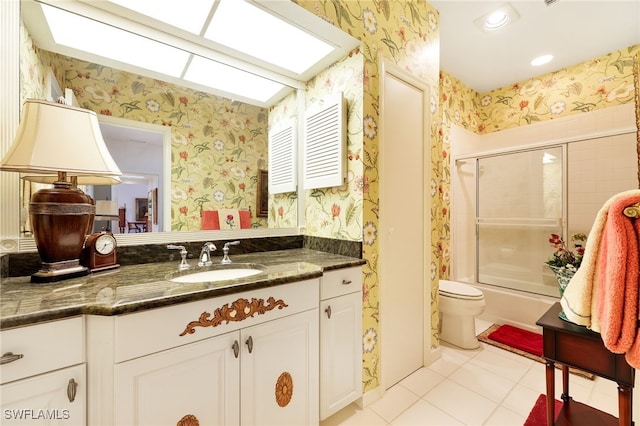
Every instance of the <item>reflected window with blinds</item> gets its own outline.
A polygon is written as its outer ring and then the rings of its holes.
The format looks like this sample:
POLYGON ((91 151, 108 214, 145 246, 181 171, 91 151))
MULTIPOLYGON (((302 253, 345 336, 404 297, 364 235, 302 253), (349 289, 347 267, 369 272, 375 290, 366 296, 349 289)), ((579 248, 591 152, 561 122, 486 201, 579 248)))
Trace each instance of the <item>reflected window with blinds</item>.
POLYGON ((564 149, 559 146, 479 158, 476 163, 477 187, 476 225, 477 239, 477 282, 558 297, 557 285, 543 261, 550 255, 549 237, 551 233, 562 235, 565 222, 565 202, 564 149))

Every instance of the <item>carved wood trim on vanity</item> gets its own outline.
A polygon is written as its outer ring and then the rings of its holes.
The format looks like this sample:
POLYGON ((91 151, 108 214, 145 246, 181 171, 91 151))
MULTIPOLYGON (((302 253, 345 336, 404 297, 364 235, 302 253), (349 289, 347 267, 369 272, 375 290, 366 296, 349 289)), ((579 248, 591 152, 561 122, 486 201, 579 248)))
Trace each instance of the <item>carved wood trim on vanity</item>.
POLYGON ((200 424, 198 419, 194 415, 190 414, 183 416, 178 422, 176 426, 199 426, 200 424))
POLYGON ((266 306, 263 299, 252 298, 250 302, 248 299, 240 298, 230 304, 226 304, 214 310, 212 319, 210 313, 205 311, 200 316, 198 320, 188 323, 186 327, 180 336, 184 336, 188 334, 192 334, 196 331, 195 327, 215 327, 222 324, 227 324, 230 322, 239 322, 252 317, 256 314, 261 315, 276 308, 281 310, 288 306, 282 299, 277 300, 273 297, 268 297, 266 306))
POLYGON ((293 378, 289 372, 282 372, 278 378, 275 387, 275 397, 277 404, 281 407, 286 407, 291 400, 293 393, 293 378))

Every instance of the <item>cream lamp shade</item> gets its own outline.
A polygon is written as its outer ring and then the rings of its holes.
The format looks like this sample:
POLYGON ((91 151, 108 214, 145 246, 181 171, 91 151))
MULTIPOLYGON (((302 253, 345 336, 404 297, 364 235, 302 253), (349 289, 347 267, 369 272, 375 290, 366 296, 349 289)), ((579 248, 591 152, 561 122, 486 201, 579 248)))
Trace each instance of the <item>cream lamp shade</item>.
POLYGON ((23 106, 22 117, 14 143, 0 163, 0 170, 27 173, 56 173, 61 171, 71 175, 89 175, 120 176, 121 172, 108 150, 102 136, 96 112, 62 104, 32 99, 28 99, 23 106))

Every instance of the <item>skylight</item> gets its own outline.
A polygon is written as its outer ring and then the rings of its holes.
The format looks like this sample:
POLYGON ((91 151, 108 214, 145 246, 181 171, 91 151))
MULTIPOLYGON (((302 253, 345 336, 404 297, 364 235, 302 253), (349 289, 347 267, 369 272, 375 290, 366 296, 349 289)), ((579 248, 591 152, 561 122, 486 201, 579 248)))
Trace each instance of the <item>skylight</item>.
POLYGON ((266 102, 276 93, 285 88, 284 85, 268 80, 250 73, 226 65, 221 63, 197 56, 194 56, 191 63, 184 76, 184 79, 205 86, 232 93, 241 96, 258 100, 262 102, 266 102))
POLYGON ((189 56, 188 52, 152 40, 78 15, 43 4, 42 8, 55 42, 68 47, 85 51, 121 62, 156 71, 174 77, 179 77, 182 73, 189 56))
POLYGON ((200 35, 215 0, 190 0, 186 3, 182 1, 168 0, 109 0, 110 2, 153 18, 157 20, 185 30, 195 34, 200 35))
POLYGON ((284 21, 245 1, 233 0, 220 0, 213 17, 204 35, 208 39, 289 70, 298 73, 303 73, 322 58, 333 50, 333 46, 284 21), (260 34, 257 38, 253 29, 260 28, 260 34))

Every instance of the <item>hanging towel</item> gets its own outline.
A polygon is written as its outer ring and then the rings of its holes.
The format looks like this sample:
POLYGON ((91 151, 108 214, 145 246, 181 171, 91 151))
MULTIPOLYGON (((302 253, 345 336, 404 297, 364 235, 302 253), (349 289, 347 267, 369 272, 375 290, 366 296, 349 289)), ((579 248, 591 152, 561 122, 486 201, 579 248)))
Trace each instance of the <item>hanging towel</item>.
MULTIPOLYGON (((637 336, 631 348, 627 352, 625 356, 627 363, 637 369, 640 368, 640 332, 637 336)), ((640 219, 636 218, 634 221, 634 228, 638 243, 638 247, 640 250, 640 219)), ((637 316, 640 320, 640 305, 639 304, 637 316)), ((640 254, 637 260, 640 264, 640 254)), ((637 279, 640 280, 640 278, 637 279)))
POLYGON ((598 289, 596 301, 596 310, 601 334, 605 347, 615 353, 626 353, 631 347, 636 339, 638 314, 638 279, 639 265, 638 238, 634 224, 635 220, 624 215, 623 211, 625 207, 640 201, 640 196, 631 196, 618 198, 611 204, 604 229, 597 262, 597 283, 598 289))
POLYGON ((240 217, 238 209, 219 209, 218 211, 220 230, 234 230, 241 229, 240 217))
MULTIPOLYGON (((580 267, 567 286, 561 300, 563 311, 569 321, 579 325, 585 326, 600 333, 599 317, 596 313, 599 288, 598 283, 599 256, 604 230, 612 204, 620 201, 626 205, 634 204, 640 200, 640 190, 629 190, 615 195, 605 202, 597 214, 585 246, 585 253, 580 267)), ((617 214, 623 214, 621 209, 617 214)))

